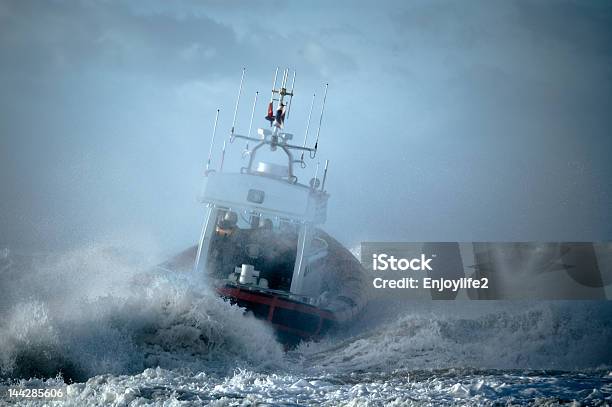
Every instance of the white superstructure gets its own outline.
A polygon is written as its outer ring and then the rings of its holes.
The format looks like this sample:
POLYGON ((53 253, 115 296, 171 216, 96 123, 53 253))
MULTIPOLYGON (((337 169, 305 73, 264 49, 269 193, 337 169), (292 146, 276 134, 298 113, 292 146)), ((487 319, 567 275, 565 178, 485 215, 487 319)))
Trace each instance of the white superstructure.
MULTIPOLYGON (((247 136, 235 133, 237 110, 241 95, 244 72, 242 76, 229 139, 230 144, 239 139, 248 142, 242 157, 249 161, 237 171, 232 172, 223 170, 227 144, 223 145, 219 170, 211 169, 212 141, 206 168, 205 179, 201 200, 207 207, 195 261, 195 270, 199 271, 210 265, 214 252, 215 241, 221 241, 218 235, 224 233, 223 227, 231 227, 235 237, 226 253, 238 246, 240 250, 232 264, 219 268, 225 270, 255 270, 254 266, 267 267, 263 246, 278 243, 283 247, 295 252, 284 256, 294 260, 290 272, 290 287, 286 287, 291 294, 311 298, 318 296, 317 284, 307 280, 309 265, 327 255, 327 245, 325 241, 315 236, 315 227, 325 222, 329 194, 324 190, 327 173, 328 161, 325 162, 322 179, 317 178, 318 164, 314 176, 307 184, 300 182, 294 170, 298 166, 303 170, 307 165, 304 156, 311 159, 316 157, 327 90, 326 84, 314 148, 306 147, 314 99, 311 103, 303 146, 292 144, 293 134, 284 131, 285 123, 290 112, 295 78, 294 72, 291 90, 286 89, 289 70, 284 69, 280 86, 276 88, 278 72, 277 68, 266 119, 270 121, 270 128, 258 128, 255 138, 251 136, 251 127, 257 101, 256 95, 251 115, 251 123, 247 136), (266 150, 282 156, 282 163, 259 160, 259 153, 266 150)), ((271 284, 271 289, 281 289, 282 283, 261 279, 263 284, 271 284)), ((275 265, 280 274, 290 265, 275 265)), ((217 111, 213 133, 214 142, 219 110, 217 111)), ((242 281, 252 281, 248 275, 242 281)))

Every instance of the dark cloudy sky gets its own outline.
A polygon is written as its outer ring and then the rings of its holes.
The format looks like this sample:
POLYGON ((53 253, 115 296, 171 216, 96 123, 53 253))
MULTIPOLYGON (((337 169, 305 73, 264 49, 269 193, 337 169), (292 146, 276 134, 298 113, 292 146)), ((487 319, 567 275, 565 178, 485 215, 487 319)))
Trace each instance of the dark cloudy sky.
MULTIPOLYGON (((330 86, 320 145, 321 159, 331 158, 328 186, 331 196, 327 229, 349 245, 364 240, 612 240, 612 4, 605 1, 503 1, 225 2, 1 1, 0 11, 0 245, 14 247, 68 247, 99 239, 152 244, 171 252, 195 241, 203 213, 196 199, 217 105, 221 107, 219 140, 228 133, 241 67, 248 67, 238 130, 246 132, 251 100, 257 89, 267 98, 276 65, 297 68, 296 96, 288 128, 301 140, 311 95, 327 81, 330 86)), ((261 103, 258 119, 265 113, 261 103)))

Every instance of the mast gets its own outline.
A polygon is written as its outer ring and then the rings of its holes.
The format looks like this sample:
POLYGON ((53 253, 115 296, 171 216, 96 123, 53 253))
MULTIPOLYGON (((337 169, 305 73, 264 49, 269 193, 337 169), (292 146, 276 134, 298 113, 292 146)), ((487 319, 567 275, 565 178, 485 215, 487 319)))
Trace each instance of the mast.
MULTIPOLYGON (((235 104, 230 132, 229 142, 233 143, 236 138, 244 139, 246 143, 242 156, 250 156, 248 164, 241 171, 248 173, 257 173, 254 167, 255 161, 254 157, 261 147, 268 146, 271 151, 281 150, 287 157, 288 168, 286 176, 280 177, 291 183, 297 183, 297 178, 293 172, 294 163, 299 163, 302 168, 306 168, 307 164, 304 160, 304 155, 307 151, 311 159, 316 158, 321 132, 322 123, 328 88, 328 84, 325 84, 318 126, 314 146, 308 147, 311 123, 317 94, 313 92, 307 120, 303 143, 300 145, 290 144, 294 134, 284 132, 285 120, 289 115, 292 108, 296 77, 296 72, 284 67, 278 78, 280 67, 276 67, 274 75, 270 101, 267 107, 269 112, 265 117, 270 123, 272 130, 259 129, 257 135, 252 134, 259 93, 255 93, 250 114, 248 130, 247 135, 238 134, 236 130, 238 117, 238 111, 244 84, 246 68, 242 69, 241 77, 235 104), (296 153, 300 153, 299 159, 293 158, 296 153), (250 148, 251 142, 255 143, 254 147, 250 148)), ((227 146, 227 141, 223 141, 219 171, 223 171, 227 146)), ((207 172, 210 171, 212 148, 212 142, 207 163, 207 172)), ((213 143, 216 132, 219 112, 217 112, 213 132, 213 143)), ((317 162, 317 174, 321 165, 317 162)), ((327 161, 324 168, 327 169, 327 161)))

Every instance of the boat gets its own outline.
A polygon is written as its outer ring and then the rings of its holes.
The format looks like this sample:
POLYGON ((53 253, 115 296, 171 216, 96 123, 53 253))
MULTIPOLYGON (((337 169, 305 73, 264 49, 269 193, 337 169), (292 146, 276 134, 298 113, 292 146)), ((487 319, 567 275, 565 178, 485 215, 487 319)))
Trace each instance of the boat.
POLYGON ((327 206, 330 195, 325 189, 329 160, 325 161, 321 177, 316 159, 328 85, 325 86, 316 138, 313 147, 307 146, 310 125, 316 94, 312 98, 302 145, 292 144, 293 134, 285 131, 294 96, 295 70, 290 90, 287 85, 290 71, 285 68, 277 88, 278 71, 277 67, 265 118, 270 123, 251 134, 258 93, 254 97, 248 134, 236 133, 236 119, 245 73, 243 68, 229 140, 223 143, 219 168, 214 170, 211 164, 213 147, 220 110, 216 113, 211 144, 207 160, 201 200, 205 207, 204 220, 198 244, 165 263, 164 268, 176 268, 187 259, 194 259, 193 272, 203 274, 212 281, 219 295, 270 324, 282 342, 292 344, 305 340, 319 338, 333 327, 348 324, 356 318, 366 303, 364 269, 350 251, 321 228, 327 217, 327 206), (247 143, 241 154, 246 164, 234 172, 225 170, 223 166, 229 146, 239 140, 247 143), (314 174, 307 183, 301 182, 302 174, 308 172, 310 164, 314 164, 314 174))

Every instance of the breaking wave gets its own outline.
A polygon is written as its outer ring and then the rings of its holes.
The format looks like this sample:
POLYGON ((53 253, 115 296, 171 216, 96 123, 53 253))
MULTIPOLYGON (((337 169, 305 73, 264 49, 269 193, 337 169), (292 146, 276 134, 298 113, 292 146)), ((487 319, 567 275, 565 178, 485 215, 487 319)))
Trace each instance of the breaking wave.
POLYGON ((609 369, 612 363, 612 303, 605 301, 434 301, 391 302, 379 301, 372 304, 358 325, 348 333, 317 343, 304 344, 299 350, 307 365, 318 370, 369 371, 464 368, 485 369, 551 369, 558 370, 609 369))
POLYGON ((0 376, 7 379, 60 376, 67 381, 82 381, 98 375, 132 375, 160 367, 165 371, 203 372, 221 377, 243 371, 266 375, 271 372, 293 375, 342 375, 357 371, 366 372, 415 371, 425 369, 548 369, 563 370, 608 369, 612 364, 612 306, 610 302, 556 301, 417 301, 373 300, 354 326, 339 330, 317 343, 306 343, 286 353, 270 328, 212 293, 203 279, 189 271, 172 272, 153 268, 141 261, 144 257, 96 246, 60 255, 31 258, 12 257, 10 266, 0 270, 0 376))
POLYGON ((134 374, 147 368, 160 366, 167 369, 184 369, 224 373, 243 366, 263 370, 282 364, 283 350, 268 327, 211 293, 202 278, 189 272, 144 271, 144 267, 109 249, 92 247, 55 257, 46 257, 27 262, 15 263, 0 275, 0 287, 14 302, 0 304, 0 376, 13 378, 52 377, 61 374, 65 379, 80 381, 99 374, 134 374))

